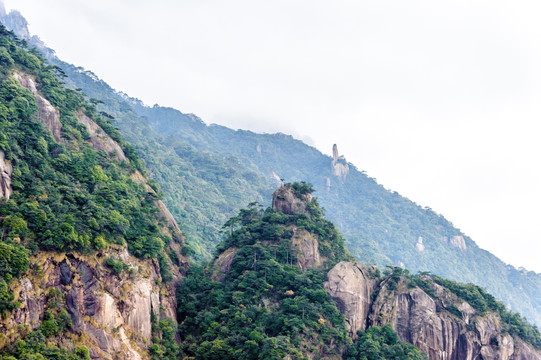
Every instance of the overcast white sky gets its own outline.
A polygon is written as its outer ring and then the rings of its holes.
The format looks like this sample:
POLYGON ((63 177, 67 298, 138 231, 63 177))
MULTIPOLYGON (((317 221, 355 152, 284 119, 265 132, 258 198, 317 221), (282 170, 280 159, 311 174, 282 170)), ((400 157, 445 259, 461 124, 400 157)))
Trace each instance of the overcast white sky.
POLYGON ((404 0, 343 1, 175 0, 5 0, 6 7, 19 9, 29 22, 31 31, 53 48, 61 59, 93 71, 112 86, 151 105, 156 103, 199 115, 205 122, 258 131, 290 133, 328 154, 334 142, 347 159, 385 186, 444 215, 474 240, 506 262, 541 273, 541 20, 540 1, 464 1, 404 0))

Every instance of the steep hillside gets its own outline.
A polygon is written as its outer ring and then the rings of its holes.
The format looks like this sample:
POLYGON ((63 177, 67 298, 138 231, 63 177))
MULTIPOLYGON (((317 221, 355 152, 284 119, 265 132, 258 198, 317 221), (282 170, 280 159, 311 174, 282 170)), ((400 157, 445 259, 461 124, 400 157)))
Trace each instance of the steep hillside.
POLYGON ((24 44, 0 25, 0 163, 1 175, 0 212, 0 308, 1 316, 0 357, 8 359, 19 358, 67 358, 142 359, 175 348, 175 288, 187 266, 187 259, 182 255, 183 237, 176 222, 160 199, 158 188, 148 185, 143 166, 133 148, 121 138, 118 132, 78 91, 67 89, 60 80, 61 71, 45 62, 38 53, 26 50, 24 44))
POLYGON ((240 162, 255 166, 273 182, 280 178, 293 181, 308 181, 313 183, 321 202, 331 220, 336 223, 347 239, 347 247, 358 260, 383 266, 390 264, 405 267, 414 271, 428 271, 460 281, 475 283, 482 286, 536 323, 541 324, 541 275, 530 272, 520 271, 504 263, 493 255, 477 246, 473 241, 442 216, 428 208, 424 208, 394 192, 389 191, 348 162, 334 149, 335 154, 333 158, 323 155, 317 150, 289 136, 282 134, 261 134, 240 130, 236 131, 217 125, 204 126, 200 120, 172 109, 156 107, 149 108, 136 104, 134 109, 149 120, 154 129, 171 138, 184 140, 200 150, 237 156, 240 162))
MULTIPOLYGON (((274 194, 272 208, 264 209, 255 203, 242 210, 226 224, 229 235, 218 248, 218 252, 212 263, 205 268, 194 267, 180 284, 178 293, 180 332, 183 339, 181 349, 185 358, 206 359, 340 359, 353 342, 347 335, 344 319, 336 305, 326 293, 323 284, 326 271, 339 261, 352 259, 345 249, 343 240, 334 226, 323 218, 316 200, 311 198, 309 185, 299 183, 280 187, 274 194)), ((410 355, 409 359, 422 359, 420 352, 411 346, 401 343, 395 352, 410 355)))
POLYGON ((180 332, 183 339, 181 350, 185 358, 206 359, 411 359, 476 359, 494 360, 524 359, 541 360, 541 335, 537 329, 526 323, 516 314, 510 313, 493 297, 474 285, 466 285, 424 274, 412 276, 405 270, 395 266, 382 274, 377 267, 354 262, 344 246, 344 242, 334 225, 323 218, 317 200, 311 197, 311 185, 295 183, 282 186, 273 194, 273 207, 265 209, 253 203, 225 224, 229 236, 218 247, 218 252, 212 261, 204 267, 194 267, 181 282, 178 293, 180 332))
POLYGON ((63 62, 53 57, 51 61, 61 67, 66 74, 66 83, 73 88, 82 88, 87 95, 97 103, 98 109, 103 110, 113 117, 113 122, 119 129, 127 140, 133 145, 144 161, 153 180, 159 183, 164 195, 164 201, 174 216, 181 224, 189 247, 186 251, 198 259, 207 258, 221 238, 220 229, 224 222, 242 207, 253 201, 262 201, 270 196, 273 186, 257 169, 249 164, 241 163, 236 157, 199 150, 182 139, 163 136, 153 130, 147 119, 134 112, 132 102, 137 100, 129 99, 123 94, 116 92, 90 72, 63 62))
POLYGON ((199 118, 169 108, 144 106, 141 102, 116 92, 92 73, 62 62, 35 37, 31 38, 19 14, 2 15, 2 20, 11 25, 44 53, 67 74, 66 82, 73 88, 81 88, 91 97, 103 102, 96 101, 98 109, 114 116, 113 123, 133 145, 150 170, 150 174, 163 189, 164 201, 181 225, 191 248, 186 248, 186 253, 194 252, 196 258, 209 258, 221 236, 218 231, 225 220, 254 199, 263 203, 281 177, 288 181, 303 180, 313 183, 322 204, 347 239, 347 247, 357 259, 369 263, 404 266, 414 271, 427 271, 456 280, 475 283, 484 287, 514 309, 541 325, 541 275, 532 272, 520 271, 505 264, 487 251, 481 249, 469 238, 440 215, 382 187, 337 153, 331 158, 289 136, 281 134, 257 134, 247 131, 236 131, 217 125, 206 126, 199 118))

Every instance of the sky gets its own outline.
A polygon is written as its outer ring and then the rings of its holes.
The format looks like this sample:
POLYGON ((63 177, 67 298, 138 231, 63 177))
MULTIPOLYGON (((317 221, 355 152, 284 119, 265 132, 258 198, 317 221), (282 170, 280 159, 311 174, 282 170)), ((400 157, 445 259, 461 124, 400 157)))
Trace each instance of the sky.
POLYGON ((115 88, 152 105, 170 106, 200 116, 204 121, 257 132, 286 132, 330 155, 334 142, 347 160, 385 186, 445 216, 481 246, 512 265, 541 273, 541 21, 541 5, 538 1, 386 0, 327 1, 193 0, 3 0, 8 9, 17 8, 28 21, 31 33, 36 34, 63 60, 90 70, 115 88))

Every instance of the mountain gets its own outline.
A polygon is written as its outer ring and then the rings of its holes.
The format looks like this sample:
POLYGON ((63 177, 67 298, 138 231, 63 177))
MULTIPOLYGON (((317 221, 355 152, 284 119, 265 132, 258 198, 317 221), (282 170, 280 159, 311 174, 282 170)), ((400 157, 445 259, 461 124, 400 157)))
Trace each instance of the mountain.
MULTIPOLYGON (((253 136, 258 141, 255 152, 266 156, 264 139, 290 146, 291 155, 305 151, 307 146, 285 135, 261 135, 205 125, 196 117, 157 107, 149 108, 119 93, 105 93, 116 100, 106 107, 122 116, 115 121, 102 102, 66 85, 68 72, 59 66, 50 65, 40 53, 0 25, 0 329, 0 359, 303 359, 307 358, 342 359, 402 358, 407 359, 541 359, 541 333, 517 314, 509 312, 496 298, 474 284, 462 284, 427 273, 413 275, 401 267, 391 266, 385 271, 355 261, 334 223, 325 219, 312 185, 305 182, 283 183, 275 173, 270 181, 261 169, 265 163, 251 160, 242 150, 253 136), (180 213, 195 217, 191 206, 205 216, 215 210, 215 222, 248 197, 263 198, 274 180, 282 184, 272 195, 272 208, 253 202, 224 221, 213 255, 189 267, 187 256, 196 252, 187 245, 173 214, 161 200, 168 197, 180 213), (190 124, 185 138, 153 131, 160 121, 147 120, 141 112, 151 109, 178 121, 178 114, 190 124), (145 157, 154 174, 171 174, 185 182, 172 185, 166 177, 156 177, 174 191, 171 195, 152 180, 138 154, 145 157), (239 144, 229 154, 214 142, 223 141, 228 136, 239 144), (209 206, 196 197, 211 189, 218 191, 209 206), (135 149, 112 124, 126 125, 125 133, 138 141, 135 149), (179 184, 192 187, 175 192, 179 184), (178 204, 173 196, 187 196, 178 204)), ((346 189, 348 178, 357 171, 334 148, 329 170, 346 189)), ((297 163, 284 164, 281 170, 307 171, 323 156, 313 148, 304 168, 297 163)), ((382 188, 369 178, 365 184, 377 194, 382 188)), ((462 250, 468 250, 456 236, 448 241, 462 250)), ((269 155, 271 165, 284 156, 278 151, 269 155)), ((416 251, 424 252, 424 242, 417 240, 416 251)), ((324 183, 330 195, 333 190, 333 181, 324 183)), ((76 69, 86 82, 91 74, 76 69)), ((105 86, 103 82, 93 78, 94 84, 105 86)))
POLYGON ((189 265, 183 253, 184 238, 175 220, 160 199, 160 189, 147 180, 145 169, 134 150, 110 123, 80 92, 65 87, 61 81, 62 70, 46 63, 39 53, 27 50, 24 43, 0 25, 0 168, 1 172, 0 217, 0 358, 5 359, 83 359, 97 358, 112 359, 123 353, 125 359, 140 359, 166 351, 176 351, 176 287, 189 265))
POLYGON ((389 191, 347 161, 335 150, 332 158, 290 136, 282 134, 261 134, 214 125, 208 126, 196 116, 160 106, 149 107, 125 94, 115 91, 93 73, 61 61, 36 36, 30 37, 20 13, 4 14, 0 19, 37 48, 66 74, 65 83, 73 89, 81 89, 95 101, 98 110, 113 116, 112 123, 133 146, 148 168, 150 176, 163 190, 163 199, 182 228, 188 245, 185 251, 196 259, 208 259, 222 238, 219 231, 228 218, 252 201, 266 204, 273 189, 282 178, 288 181, 306 181, 312 183, 324 208, 346 237, 346 246, 358 260, 383 266, 392 265, 403 266, 414 272, 427 271, 462 282, 470 282, 484 287, 514 310, 518 311, 536 324, 541 325, 541 275, 512 267, 478 246, 445 218, 428 208, 423 208, 395 192, 389 191))
POLYGON ((227 222, 228 236, 218 247, 218 252, 206 267, 193 267, 179 285, 178 296, 182 357, 197 359, 427 359, 531 359, 541 359, 541 333, 515 314, 508 313, 495 298, 474 285, 465 285, 425 274, 413 276, 402 268, 394 267, 382 274, 377 267, 355 262, 344 246, 344 240, 331 222, 323 218, 317 200, 311 197, 311 187, 305 183, 284 184, 274 192, 272 206, 265 209, 254 203, 227 222))

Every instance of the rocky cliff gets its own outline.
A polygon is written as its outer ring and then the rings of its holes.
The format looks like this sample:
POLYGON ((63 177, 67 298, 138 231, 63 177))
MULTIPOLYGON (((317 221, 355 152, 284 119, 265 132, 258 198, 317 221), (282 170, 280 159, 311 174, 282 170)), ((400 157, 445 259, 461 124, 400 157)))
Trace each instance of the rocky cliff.
POLYGON ((10 343, 43 324, 46 312, 67 310, 72 323, 72 339, 58 339, 61 343, 71 341, 86 345, 90 350, 91 358, 108 359, 139 359, 146 358, 146 350, 151 343, 152 318, 175 318, 176 301, 174 290, 167 286, 161 284, 158 264, 152 260, 140 260, 130 255, 124 247, 112 247, 107 250, 91 255, 83 255, 75 253, 51 253, 43 252, 31 259, 33 269, 12 284, 16 300, 21 304, 12 315, 0 323, 3 335, 0 347, 10 343), (116 274, 106 264, 108 258, 113 258, 124 263, 126 267, 122 273, 116 274))
MULTIPOLYGON (((1 123, 3 140, 0 158, 0 242, 3 250, 0 259, 0 357, 11 355, 22 358, 54 351, 70 353, 88 350, 92 359, 146 359, 163 346, 164 322, 171 323, 167 343, 174 348, 176 329, 176 288, 188 265, 188 260, 182 253, 184 238, 173 216, 160 199, 155 186, 150 186, 136 155, 124 153, 128 145, 86 104, 83 96, 76 96, 65 104, 60 101, 67 92, 49 72, 49 93, 39 81, 50 68, 40 68, 42 61, 36 58, 32 70, 12 60, 13 67, 2 68, 2 106, 10 109, 1 123), (17 112, 11 97, 31 106, 17 112), (24 342, 34 344, 22 350, 24 342)), ((3 44, 11 44, 10 51, 19 51, 18 56, 30 56, 10 42, 9 35, 2 33, 3 44)))
POLYGON ((62 141, 61 136, 61 131, 62 125, 60 121, 60 114, 58 110, 51 105, 51 103, 40 94, 37 88, 35 79, 30 74, 15 72, 13 76, 15 77, 22 86, 30 90, 36 98, 38 105, 38 118, 51 132, 56 141, 58 142, 62 141))
POLYGON ((106 152, 113 157, 120 161, 128 161, 123 151, 119 145, 97 124, 91 119, 83 113, 78 113, 77 117, 80 122, 85 125, 90 136, 90 141, 95 149, 99 151, 102 150, 106 152))
POLYGON ((9 199, 12 193, 11 182, 12 168, 11 164, 9 160, 5 159, 4 151, 0 150, 0 198, 5 198, 9 199))
POLYGON ((290 186, 282 185, 273 194, 272 207, 275 211, 279 211, 287 215, 306 213, 306 206, 310 203, 312 199, 311 194, 296 194, 294 189, 290 186))
POLYGON ((336 301, 340 310, 345 317, 351 337, 355 337, 357 331, 373 326, 382 326, 390 323, 402 341, 407 341, 428 354, 430 359, 452 360, 489 359, 526 359, 537 360, 541 359, 541 353, 517 337, 513 337, 504 330, 499 315, 492 312, 482 314, 449 290, 425 278, 430 295, 410 280, 403 277, 398 278, 388 277, 381 279, 375 276, 376 269, 349 262, 341 262, 328 272, 325 287, 330 296, 336 301))
POLYGON ((376 269, 373 267, 369 267, 360 263, 344 262, 340 262, 329 271, 324 286, 328 293, 336 302, 341 313, 345 316, 347 327, 351 336, 355 337, 358 330, 365 330, 367 325, 367 320, 370 309, 371 301, 371 297, 374 291, 377 282, 373 277, 372 273, 376 269))

